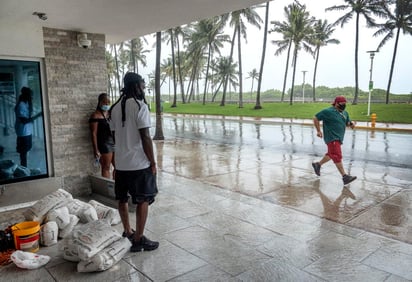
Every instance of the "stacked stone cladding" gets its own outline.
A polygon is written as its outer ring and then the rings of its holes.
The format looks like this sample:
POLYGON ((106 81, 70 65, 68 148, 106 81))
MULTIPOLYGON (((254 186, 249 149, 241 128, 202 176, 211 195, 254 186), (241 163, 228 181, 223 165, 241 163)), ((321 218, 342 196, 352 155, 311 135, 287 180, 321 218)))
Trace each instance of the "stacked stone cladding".
POLYGON ((88 120, 89 116, 94 110, 97 104, 97 98, 100 93, 107 92, 107 73, 105 57, 105 36, 101 34, 87 34, 92 43, 89 49, 80 48, 77 44, 77 31, 72 31, 48 28, 43 28, 44 42, 47 97, 48 104, 46 108, 49 112, 51 157, 54 176, 62 178, 64 189, 75 195, 85 195, 90 193, 90 186, 89 175, 93 170, 93 155, 88 120))

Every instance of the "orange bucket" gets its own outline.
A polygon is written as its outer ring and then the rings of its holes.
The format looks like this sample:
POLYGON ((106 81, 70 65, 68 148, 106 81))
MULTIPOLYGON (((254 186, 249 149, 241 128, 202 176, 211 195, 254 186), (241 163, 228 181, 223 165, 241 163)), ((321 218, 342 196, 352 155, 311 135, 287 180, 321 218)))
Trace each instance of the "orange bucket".
POLYGON ((40 226, 39 222, 33 221, 27 221, 16 224, 12 226, 12 232, 14 237, 15 249, 30 252, 37 252, 39 249, 40 230, 40 226))

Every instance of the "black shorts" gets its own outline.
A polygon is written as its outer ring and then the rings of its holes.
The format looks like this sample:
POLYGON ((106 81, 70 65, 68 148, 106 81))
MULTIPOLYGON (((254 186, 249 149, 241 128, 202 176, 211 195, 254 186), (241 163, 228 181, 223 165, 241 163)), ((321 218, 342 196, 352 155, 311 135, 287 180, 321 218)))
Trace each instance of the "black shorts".
POLYGON ((32 146, 32 135, 27 135, 29 136, 18 136, 17 139, 16 151, 19 153, 26 153, 31 150, 32 146))
POLYGON ((152 172, 151 168, 150 167, 140 170, 132 171, 128 171, 116 170, 115 175, 115 193, 116 199, 123 203, 127 202, 130 195, 134 204, 145 202, 149 202, 149 205, 153 203, 156 195, 158 192, 156 181, 156 176, 152 172))
POLYGON ((107 140, 109 141, 101 142, 98 141, 98 149, 101 154, 105 154, 110 153, 115 151, 115 145, 113 141, 111 140, 107 140))

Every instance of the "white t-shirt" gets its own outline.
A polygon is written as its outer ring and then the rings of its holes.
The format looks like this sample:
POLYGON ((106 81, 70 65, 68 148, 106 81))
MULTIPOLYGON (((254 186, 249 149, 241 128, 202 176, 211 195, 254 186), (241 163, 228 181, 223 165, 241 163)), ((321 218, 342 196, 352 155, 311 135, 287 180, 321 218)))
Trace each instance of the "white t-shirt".
POLYGON ((111 112, 110 129, 115 132, 115 157, 116 169, 128 171, 145 169, 150 166, 150 162, 144 153, 139 129, 147 128, 151 128, 150 113, 148 107, 144 102, 130 98, 126 100, 125 112, 126 119, 122 127, 122 120, 121 101, 114 106, 111 112), (139 108, 138 102, 140 105, 140 111, 139 108))
POLYGON ((20 101, 17 106, 15 110, 16 116, 15 130, 17 136, 27 136, 32 135, 33 130, 33 126, 32 122, 30 122, 24 123, 20 122, 19 118, 26 118, 26 119, 30 118, 29 106, 28 102, 20 101))

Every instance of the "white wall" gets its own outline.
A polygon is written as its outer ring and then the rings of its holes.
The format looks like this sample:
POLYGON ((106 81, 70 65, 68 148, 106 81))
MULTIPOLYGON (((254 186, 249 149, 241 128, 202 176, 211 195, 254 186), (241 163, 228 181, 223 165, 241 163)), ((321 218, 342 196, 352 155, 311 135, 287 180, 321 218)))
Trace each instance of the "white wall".
POLYGON ((40 58, 44 58, 44 54, 43 33, 42 28, 43 27, 27 23, 21 23, 17 25, 10 26, 10 25, 0 20, 0 36, 1 40, 0 49, 0 56, 12 56, 21 57, 40 58))

